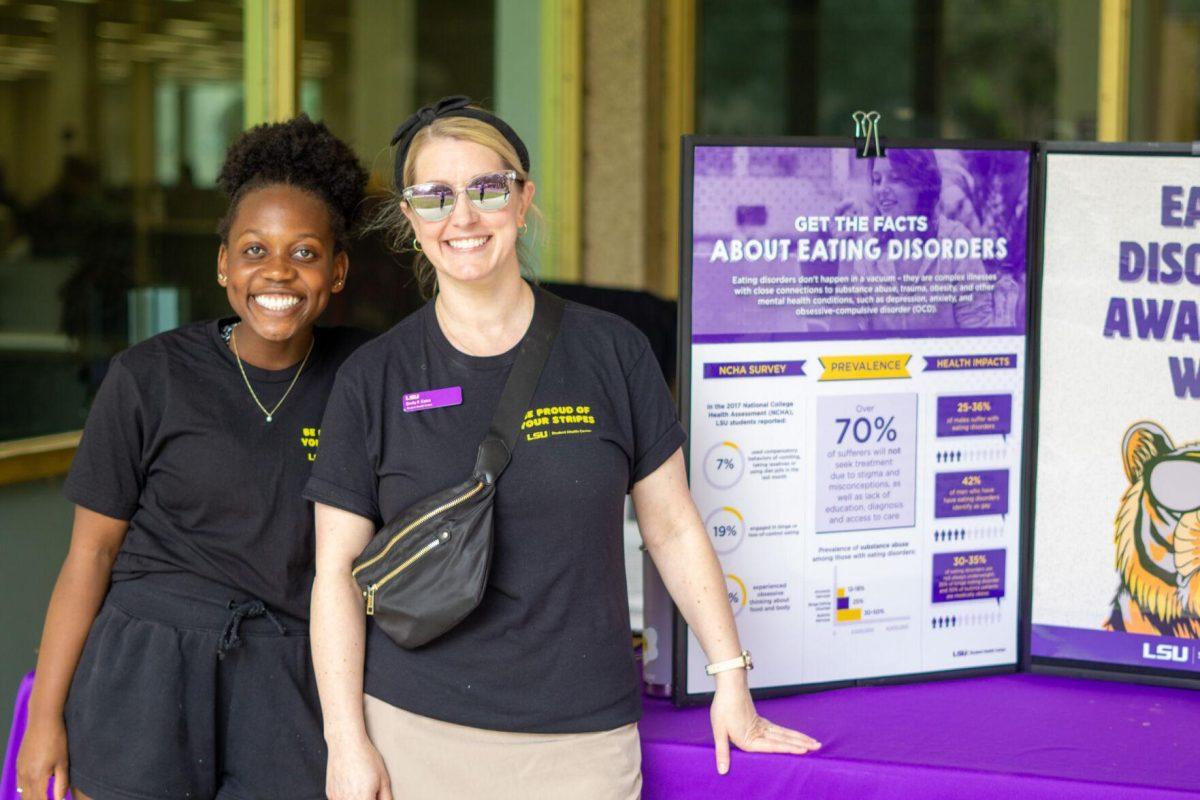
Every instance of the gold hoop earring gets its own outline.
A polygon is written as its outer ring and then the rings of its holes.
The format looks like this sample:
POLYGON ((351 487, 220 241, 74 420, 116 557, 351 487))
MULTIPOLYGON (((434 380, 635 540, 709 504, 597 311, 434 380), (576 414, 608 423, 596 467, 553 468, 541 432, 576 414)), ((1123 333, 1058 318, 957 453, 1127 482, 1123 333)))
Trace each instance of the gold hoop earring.
POLYGON ((523 223, 518 229, 518 236, 522 236, 526 235, 529 229, 528 223, 523 223))
POLYGON ((420 244, 418 239, 414 236, 412 247, 417 252, 423 252, 423 249, 420 244))

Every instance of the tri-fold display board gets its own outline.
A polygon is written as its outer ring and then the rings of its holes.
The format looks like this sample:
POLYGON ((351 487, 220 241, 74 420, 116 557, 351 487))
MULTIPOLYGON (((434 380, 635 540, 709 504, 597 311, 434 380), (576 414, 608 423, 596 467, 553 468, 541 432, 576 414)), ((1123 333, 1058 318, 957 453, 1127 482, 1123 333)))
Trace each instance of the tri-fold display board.
MULTIPOLYGON (((1200 284, 1200 159, 1171 148, 1113 151, 1022 143, 892 142, 881 157, 864 158, 847 140, 740 140, 688 137, 684 139, 680 397, 693 495, 719 558, 742 643, 756 656, 749 682, 758 696, 841 685, 1016 669, 1026 658, 1030 634, 1036 665, 1111 667, 1116 646, 1150 654, 1155 667, 1200 671, 1190 640, 1200 629, 1200 531, 1200 447, 1181 444, 1200 437, 1200 353, 1195 302, 1200 284), (1044 288, 1035 285, 1044 241, 1044 288), (1029 531, 1037 536, 1029 580, 1029 531)), ((714 689, 699 642, 677 612, 669 624, 654 584, 647 587, 647 680, 670 685, 677 702, 699 701, 714 689)))

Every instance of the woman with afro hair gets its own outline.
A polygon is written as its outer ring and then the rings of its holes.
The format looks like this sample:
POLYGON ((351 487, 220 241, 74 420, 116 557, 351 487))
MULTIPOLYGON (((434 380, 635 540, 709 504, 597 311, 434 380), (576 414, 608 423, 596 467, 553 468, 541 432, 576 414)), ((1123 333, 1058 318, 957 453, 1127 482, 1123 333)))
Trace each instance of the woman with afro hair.
POLYGON ((52 595, 42 637, 28 728, 18 762, 18 782, 25 797, 43 797, 51 777, 59 799, 70 784, 77 798, 152 798, 322 799, 326 756, 308 641, 308 604, 313 575, 312 514, 301 495, 318 448, 320 421, 336 371, 367 335, 352 329, 314 327, 332 295, 343 289, 348 269, 347 241, 363 199, 366 175, 350 149, 320 124, 303 117, 251 129, 230 147, 218 181, 231 200, 219 228, 216 282, 227 291, 232 317, 190 324, 139 343, 115 357, 93 404, 64 492, 76 508, 70 548, 52 595))

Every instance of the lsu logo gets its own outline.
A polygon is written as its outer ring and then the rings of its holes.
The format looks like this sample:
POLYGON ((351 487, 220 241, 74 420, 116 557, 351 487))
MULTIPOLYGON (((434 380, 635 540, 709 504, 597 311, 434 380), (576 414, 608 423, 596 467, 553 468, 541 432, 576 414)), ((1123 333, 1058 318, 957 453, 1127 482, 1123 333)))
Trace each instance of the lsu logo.
MULTIPOLYGON (((1128 428, 1122 447, 1124 467, 1130 485, 1122 500, 1115 521, 1115 562, 1119 583, 1108 620, 1103 626, 1105 630, 1200 639, 1200 503, 1200 442, 1176 448, 1167 433, 1155 423, 1142 421, 1128 428)), ((1148 643, 1143 646, 1143 658, 1162 661, 1187 661, 1188 648, 1162 643, 1153 648, 1148 643)))
POLYGON ((1142 648, 1142 659, 1188 663, 1189 647, 1182 645, 1174 645, 1165 643, 1156 645, 1152 651, 1149 642, 1144 642, 1142 648))

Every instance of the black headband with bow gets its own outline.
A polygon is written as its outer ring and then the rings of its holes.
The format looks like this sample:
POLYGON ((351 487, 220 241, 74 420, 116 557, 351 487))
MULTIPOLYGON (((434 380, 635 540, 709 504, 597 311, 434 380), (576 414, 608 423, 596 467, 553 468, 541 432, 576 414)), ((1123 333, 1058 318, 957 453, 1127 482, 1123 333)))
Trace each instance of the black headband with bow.
POLYGON ((523 170, 528 174, 530 167, 529 154, 524 143, 512 128, 498 117, 482 109, 470 107, 471 99, 462 95, 443 97, 434 104, 422 107, 405 120, 397 129, 391 140, 392 145, 399 145, 396 156, 394 171, 395 185, 398 191, 403 188, 403 169, 409 148, 417 133, 439 118, 452 117, 466 117, 476 119, 491 125, 513 146, 523 170))

